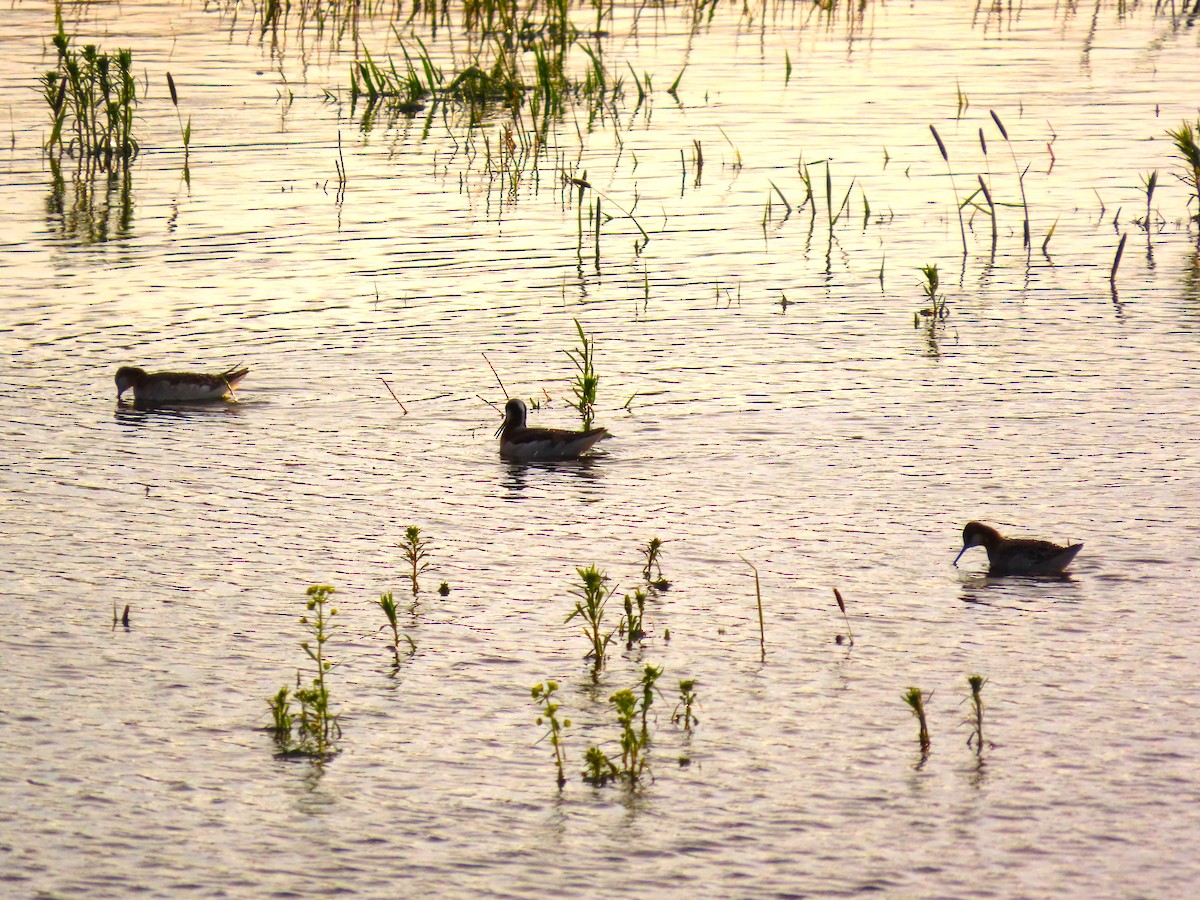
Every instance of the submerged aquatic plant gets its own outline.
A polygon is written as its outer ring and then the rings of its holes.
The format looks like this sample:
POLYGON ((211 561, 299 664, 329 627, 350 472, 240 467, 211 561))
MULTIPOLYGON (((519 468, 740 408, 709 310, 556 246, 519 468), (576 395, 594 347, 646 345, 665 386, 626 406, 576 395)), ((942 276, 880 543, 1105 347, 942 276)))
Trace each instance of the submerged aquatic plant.
POLYGON ((333 665, 326 657, 325 646, 333 628, 332 619, 339 613, 329 599, 336 590, 330 585, 312 585, 307 589, 306 614, 299 620, 312 637, 299 644, 315 667, 312 680, 307 686, 301 686, 301 672, 297 671, 297 686, 289 694, 289 686, 282 687, 268 702, 273 721, 273 735, 283 754, 325 759, 336 754, 335 740, 342 735, 337 715, 331 709, 326 675, 333 665), (291 703, 293 697, 299 704, 299 712, 293 713, 291 703))

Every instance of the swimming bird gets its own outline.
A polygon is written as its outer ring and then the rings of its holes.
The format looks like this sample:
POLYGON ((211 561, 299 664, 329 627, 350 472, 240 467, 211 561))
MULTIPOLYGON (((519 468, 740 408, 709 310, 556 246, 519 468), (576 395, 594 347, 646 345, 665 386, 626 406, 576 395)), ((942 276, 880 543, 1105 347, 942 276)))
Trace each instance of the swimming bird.
POLYGON ((171 403, 218 400, 231 393, 248 372, 248 368, 232 368, 216 374, 185 372, 167 372, 149 373, 138 367, 125 366, 118 369, 115 378, 119 401, 126 390, 132 389, 135 404, 142 406, 152 406, 171 403))
POLYGON ((1082 548, 1083 543, 1061 546, 1045 540, 1004 538, 995 528, 972 520, 965 527, 963 533, 963 548, 954 561, 955 566, 965 551, 976 546, 984 546, 989 560, 989 575, 1060 575, 1082 548))
POLYGON ((505 420, 496 433, 500 438, 500 456, 510 460, 565 460, 576 459, 599 441, 612 436, 605 427, 598 427, 584 431, 531 427, 527 426, 527 407, 519 397, 507 400, 505 408, 505 420))

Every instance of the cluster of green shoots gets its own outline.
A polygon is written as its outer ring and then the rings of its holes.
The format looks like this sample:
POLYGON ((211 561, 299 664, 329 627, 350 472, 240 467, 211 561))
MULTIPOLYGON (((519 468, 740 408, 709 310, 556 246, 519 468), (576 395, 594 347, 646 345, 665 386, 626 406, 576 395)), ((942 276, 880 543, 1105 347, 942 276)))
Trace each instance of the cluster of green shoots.
POLYGON ((610 757, 596 744, 585 751, 583 780, 595 786, 602 786, 611 781, 621 780, 634 787, 646 774, 649 764, 646 754, 650 741, 648 716, 655 692, 655 683, 662 674, 663 668, 646 665, 637 688, 618 690, 608 700, 615 710, 621 732, 619 737, 620 757, 610 757))
MULTIPOLYGON (((969 675, 967 679, 970 689, 971 712, 967 722, 972 729, 967 741, 968 746, 973 748, 981 759, 984 745, 983 728, 984 710, 981 693, 986 680, 982 675, 969 675)), ((930 753, 931 745, 925 706, 927 700, 932 697, 932 691, 927 697, 919 687, 911 687, 901 696, 918 722, 918 739, 922 756, 922 765, 930 753)))
MULTIPOLYGON (((910 687, 902 697, 910 708, 919 725, 919 731, 918 738, 923 758, 930 752, 931 744, 927 723, 925 707, 925 698, 921 689, 917 687, 910 687)), ((932 697, 932 693, 928 696, 932 697)))
POLYGON ((644 628, 645 612, 645 606, 648 596, 644 591, 637 589, 632 597, 626 593, 624 597, 625 616, 619 622, 618 633, 626 637, 626 649, 631 650, 634 644, 642 641, 646 635, 644 628))
MULTIPOLYGON (((454 107, 473 126, 495 111, 504 110, 511 115, 527 112, 538 144, 543 141, 549 123, 563 116, 569 101, 583 101, 589 105, 589 118, 594 118, 624 94, 622 78, 613 78, 603 60, 602 43, 591 47, 580 40, 584 33, 570 21, 570 4, 562 0, 526 4, 470 3, 462 7, 461 29, 470 36, 470 50, 452 62, 449 74, 435 62, 421 38, 414 36, 415 48, 400 41, 403 65, 390 58, 380 63, 364 47, 362 57, 351 66, 350 102, 365 102, 364 124, 369 124, 377 106, 406 115, 414 115, 427 101, 435 107, 454 107), (571 56, 577 47, 587 63, 572 64, 571 56)), ((602 34, 601 22, 612 8, 598 2, 594 34, 602 34)), ((639 105, 645 98, 650 82, 637 79, 639 105)), ((435 15, 444 16, 447 9, 438 6, 435 15)))
POLYGON ((922 292, 929 305, 919 310, 914 316, 914 327, 918 326, 921 318, 925 316, 932 324, 945 319, 949 313, 948 305, 944 295, 940 291, 940 279, 937 264, 920 267, 920 270, 925 279, 921 286, 922 292))
POLYGON ((102 52, 95 44, 87 44, 80 51, 72 48, 59 11, 56 16, 58 29, 52 40, 57 52, 57 67, 41 76, 41 93, 52 111, 52 129, 45 148, 52 152, 57 148, 82 158, 97 158, 107 163, 114 159, 127 160, 137 154, 139 145, 133 133, 134 111, 138 101, 137 86, 132 69, 131 50, 122 49, 113 54, 102 52))
POLYGON ((326 657, 325 646, 333 627, 332 620, 339 612, 330 599, 335 590, 330 585, 313 585, 307 589, 306 615, 299 620, 312 637, 300 644, 314 667, 313 678, 307 686, 301 686, 301 674, 297 671, 297 684, 294 690, 285 685, 268 701, 273 720, 272 732, 282 754, 290 756, 305 756, 320 760, 327 759, 336 753, 335 741, 342 735, 337 716, 332 710, 326 676, 334 664, 326 657), (299 712, 293 712, 292 699, 299 703, 299 712))

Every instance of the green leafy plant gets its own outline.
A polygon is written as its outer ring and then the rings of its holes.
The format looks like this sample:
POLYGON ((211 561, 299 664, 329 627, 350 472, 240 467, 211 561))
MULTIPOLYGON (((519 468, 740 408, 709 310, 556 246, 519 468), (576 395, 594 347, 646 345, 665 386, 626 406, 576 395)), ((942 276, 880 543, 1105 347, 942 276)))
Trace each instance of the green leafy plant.
POLYGON ((392 592, 387 592, 379 597, 378 604, 383 611, 388 623, 380 629, 391 628, 391 638, 390 643, 393 654, 398 662, 399 658, 399 644, 402 637, 408 644, 410 655, 416 652, 416 646, 412 639, 409 635, 400 633, 398 625, 398 610, 392 592))
POLYGON ((571 725, 570 720, 565 718, 560 719, 557 714, 561 706, 551 699, 558 689, 558 684, 552 680, 545 683, 536 685, 531 690, 532 700, 541 706, 542 711, 537 720, 537 725, 548 724, 548 730, 543 737, 548 738, 553 749, 557 773, 557 782, 560 788, 565 784, 566 779, 564 771, 564 753, 562 743, 562 731, 571 725))
POLYGON ((595 352, 595 340, 587 336, 578 320, 574 320, 580 342, 579 349, 565 351, 575 365, 577 371, 572 383, 572 390, 575 397, 575 408, 579 411, 584 431, 590 429, 594 420, 594 407, 596 400, 599 377, 595 372, 594 364, 595 352))
POLYGON ((58 54, 56 68, 43 74, 40 80, 42 95, 50 107, 52 118, 51 132, 45 150, 53 152, 56 148, 78 156, 98 158, 106 163, 114 158, 126 160, 136 155, 140 146, 133 133, 134 112, 138 102, 137 85, 133 75, 131 50, 121 49, 114 54, 103 53, 94 43, 77 50, 71 47, 71 37, 65 33, 61 8, 56 14, 57 32, 51 37, 58 54))
POLYGON ((670 586, 670 582, 662 575, 661 565, 662 541, 656 537, 650 540, 646 548, 642 551, 645 557, 642 573, 644 578, 650 585, 659 590, 665 590, 670 586))
POLYGON ((684 729, 690 731, 693 726, 699 724, 699 719, 694 715, 693 708, 697 701, 697 696, 694 689, 696 683, 694 679, 688 679, 679 681, 680 698, 671 720, 677 724, 681 724, 684 729))
POLYGON ((663 668, 647 664, 644 668, 640 686, 642 690, 641 713, 643 736, 647 734, 648 729, 647 716, 653 701, 656 683, 663 673, 663 668))
POLYGON ((603 786, 610 781, 619 777, 620 771, 597 745, 586 749, 584 758, 585 768, 582 774, 583 781, 598 787, 603 786))
POLYGON ((937 264, 922 266, 920 270, 925 280, 920 286, 925 297, 930 305, 920 310, 914 320, 914 326, 919 321, 919 317, 926 317, 932 322, 943 320, 948 316, 949 311, 946 299, 940 292, 940 279, 937 264))
POLYGON ((636 590, 633 596, 626 594, 624 598, 625 615, 619 625, 618 632, 626 637, 626 650, 632 649, 633 644, 642 641, 646 635, 644 628, 644 622, 645 604, 648 598, 645 592, 641 590, 636 590), (636 613, 633 609, 636 604, 636 613))
POLYGON ((421 529, 417 526, 411 525, 406 527, 404 541, 400 546, 405 560, 410 568, 407 576, 411 581, 412 593, 415 598, 419 591, 419 576, 428 568, 428 564, 425 560, 427 555, 427 541, 421 537, 421 529))
POLYGON ((299 621, 311 635, 311 639, 301 641, 300 645, 314 666, 313 680, 306 686, 301 685, 301 674, 297 671, 297 685, 289 698, 289 688, 285 686, 268 700, 273 720, 272 731, 282 753, 286 755, 300 755, 320 759, 327 759, 336 753, 335 742, 342 734, 337 715, 332 711, 326 676, 333 664, 326 656, 325 647, 333 628, 332 620, 339 612, 330 599, 335 589, 328 585, 314 585, 307 588, 306 614, 299 621), (291 698, 299 703, 299 713, 292 713, 291 698))
POLYGON ((584 658, 593 658, 594 668, 598 671, 604 664, 606 650, 614 634, 614 630, 605 631, 603 625, 605 606, 614 589, 606 588, 605 583, 607 577, 593 566, 586 568, 576 568, 583 584, 570 592, 579 598, 576 602, 574 610, 566 618, 565 623, 569 623, 578 616, 584 624, 584 632, 591 646, 589 653, 584 658))

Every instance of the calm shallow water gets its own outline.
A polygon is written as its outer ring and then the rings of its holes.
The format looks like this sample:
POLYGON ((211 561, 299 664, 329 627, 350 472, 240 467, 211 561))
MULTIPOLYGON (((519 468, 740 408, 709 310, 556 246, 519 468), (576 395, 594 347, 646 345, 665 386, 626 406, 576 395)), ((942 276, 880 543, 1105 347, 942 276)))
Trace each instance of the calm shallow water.
MULTIPOLYGON (((24 2, 2 13, 11 143, 0 155, 3 401, 5 626, 0 641, 1 877, 12 896, 578 895, 842 895, 881 890, 901 896, 1179 896, 1196 884, 1195 547, 1184 538, 1198 523, 1197 331, 1200 326, 1200 262, 1164 130, 1195 114, 1196 28, 1141 4, 984 15, 971 4, 873 5, 861 24, 770 8, 749 21, 723 9, 693 36, 685 10, 660 10, 629 38, 632 10, 618 11, 607 52, 653 74, 654 94, 638 111, 628 88, 617 126, 563 125, 539 174, 512 185, 488 173, 479 143, 423 118, 363 132, 343 101, 354 43, 289 30, 272 46, 248 14, 169 4, 67 7, 68 31, 133 51, 149 82, 143 150, 125 183, 53 174, 40 151, 46 124, 32 80, 47 66, 53 7, 24 2), (303 589, 317 581, 337 585, 343 626, 331 643, 344 751, 323 769, 274 757, 265 701, 299 666, 303 589), (560 794, 527 689, 550 677, 561 682, 572 770, 588 745, 618 735, 606 697, 634 683, 646 662, 665 667, 651 757, 654 780, 635 792, 570 781, 560 794), (537 420, 566 426, 575 319, 597 338, 601 420, 617 435, 592 462, 520 467, 496 457, 493 363, 513 395, 555 397, 537 420), (672 588, 650 604, 651 637, 639 652, 616 651, 595 687, 570 612, 575 567, 597 563, 624 593, 639 584, 640 547, 660 536, 672 588), (147 412, 116 408, 111 376, 120 363, 216 369, 240 360, 253 368, 235 405, 147 412), (1067 581, 984 578, 981 550, 950 566, 969 518, 1086 546, 1067 581), (410 523, 429 536, 433 564, 405 626, 419 650, 393 673, 373 599, 406 590, 397 543, 410 523), (1013 161, 988 110, 1001 115, 1026 178, 1035 248, 1023 251, 1019 210, 1004 206, 994 262, 986 218, 976 214, 965 263, 953 203, 990 170, 998 200, 1018 200, 1013 161), (855 180, 850 214, 828 234, 822 167, 817 166, 818 212, 764 213, 772 184, 799 203, 798 162, 830 158, 836 198, 855 180), (561 170, 588 175, 610 214, 599 249, 561 185, 561 170), (942 327, 913 329, 921 265, 938 263, 952 312, 942 327), (967 674, 988 676, 985 764, 966 747, 967 674), (690 737, 669 723, 679 678, 697 678, 701 724, 690 737), (922 767, 904 689, 929 691, 933 753, 922 767), (1156 168, 1162 224, 1147 235, 1130 222, 1146 206, 1138 177, 1156 168), (166 70, 194 127, 187 180, 166 70), (768 649, 761 661, 752 576, 739 553, 760 567, 768 649), (834 585, 846 596, 857 643, 838 648, 834 585), (953 189, 927 127, 935 123, 955 163, 953 189), (1120 233, 1130 234, 1113 295, 1107 278, 1120 233), (339 132, 349 176, 344 200, 335 191, 339 132), (109 628, 113 604, 131 606, 132 628, 109 628), (678 103, 664 93, 686 62, 678 103)), ((365 46, 395 50, 385 19, 364 25, 365 46)))

